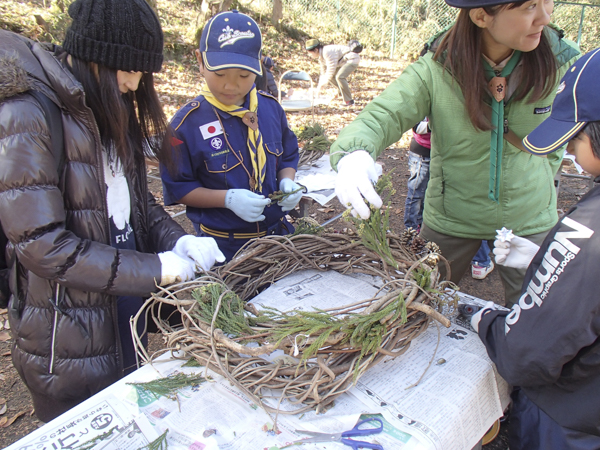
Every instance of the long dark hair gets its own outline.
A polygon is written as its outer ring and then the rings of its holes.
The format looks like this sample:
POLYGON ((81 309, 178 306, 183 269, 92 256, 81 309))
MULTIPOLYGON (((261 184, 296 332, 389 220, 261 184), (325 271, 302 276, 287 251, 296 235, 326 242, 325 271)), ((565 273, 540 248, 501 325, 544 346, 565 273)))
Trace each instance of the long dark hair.
MULTIPOLYGON (((466 107, 473 126, 483 131, 493 129, 484 112, 484 103, 488 95, 487 81, 481 60, 482 48, 482 29, 473 23, 469 14, 470 9, 461 9, 455 24, 443 38, 434 56, 434 60, 439 60, 445 55, 444 67, 449 70, 462 89, 466 107)), ((531 93, 529 101, 532 103, 551 93, 556 82, 557 74, 557 63, 547 36, 548 31, 546 26, 537 48, 521 55, 523 77, 519 87, 514 96, 513 100, 520 100, 531 93)), ((494 16, 504 9, 513 9, 521 6, 525 1, 483 8, 489 16, 494 16)))
POLYGON ((121 93, 117 81, 117 71, 104 66, 86 62, 72 56, 72 67, 75 78, 82 84, 86 97, 86 103, 92 110, 98 127, 103 147, 110 153, 115 152, 127 174, 132 174, 137 164, 142 164, 144 158, 156 159, 163 163, 169 170, 173 169, 174 161, 171 145, 171 130, 155 90, 152 73, 144 73, 135 92, 121 93))

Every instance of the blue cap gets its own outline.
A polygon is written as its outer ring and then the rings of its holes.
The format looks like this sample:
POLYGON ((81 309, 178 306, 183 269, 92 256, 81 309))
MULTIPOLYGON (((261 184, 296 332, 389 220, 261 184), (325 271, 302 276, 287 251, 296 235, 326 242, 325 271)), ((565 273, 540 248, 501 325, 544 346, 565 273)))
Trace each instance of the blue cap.
POLYGON ((575 62, 561 80, 553 103, 551 115, 528 135, 523 141, 525 149, 531 153, 538 155, 545 155, 553 152, 565 144, 577 134, 588 122, 600 120, 600 85, 598 81, 600 74, 600 47, 588 53, 575 62))
POLYGON ((204 27, 200 41, 200 49, 205 67, 211 71, 233 68, 245 69, 258 75, 262 74, 260 62, 262 41, 260 29, 254 20, 248 16, 235 10, 220 13, 212 17, 204 27))

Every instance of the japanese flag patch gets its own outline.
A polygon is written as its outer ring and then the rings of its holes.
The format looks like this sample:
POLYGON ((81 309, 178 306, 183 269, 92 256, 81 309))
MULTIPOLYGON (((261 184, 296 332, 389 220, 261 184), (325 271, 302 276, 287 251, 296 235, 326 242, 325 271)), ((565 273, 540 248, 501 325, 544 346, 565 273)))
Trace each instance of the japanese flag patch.
POLYGON ((213 137, 219 135, 223 134, 223 130, 221 125, 219 121, 215 121, 201 126, 199 128, 203 137, 205 140, 213 137))

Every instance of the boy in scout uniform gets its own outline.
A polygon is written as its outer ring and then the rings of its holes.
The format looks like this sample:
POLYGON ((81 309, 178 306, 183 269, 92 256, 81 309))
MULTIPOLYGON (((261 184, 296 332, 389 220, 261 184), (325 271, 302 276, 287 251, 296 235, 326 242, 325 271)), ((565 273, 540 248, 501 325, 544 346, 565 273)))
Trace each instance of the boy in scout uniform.
POLYGON ((214 237, 228 261, 250 239, 273 234, 284 235, 294 231, 285 218, 285 212, 294 208, 302 197, 301 187, 293 181, 299 159, 297 138, 289 128, 284 111, 274 98, 257 90, 254 83, 256 76, 261 74, 261 33, 253 19, 236 11, 217 14, 204 27, 199 47, 196 51, 200 72, 205 80, 201 94, 178 111, 171 122, 180 155, 176 174, 161 168, 165 205, 180 203, 187 205, 187 216, 192 221, 199 236, 214 237), (276 203, 271 203, 268 195, 278 190, 290 195, 276 203))

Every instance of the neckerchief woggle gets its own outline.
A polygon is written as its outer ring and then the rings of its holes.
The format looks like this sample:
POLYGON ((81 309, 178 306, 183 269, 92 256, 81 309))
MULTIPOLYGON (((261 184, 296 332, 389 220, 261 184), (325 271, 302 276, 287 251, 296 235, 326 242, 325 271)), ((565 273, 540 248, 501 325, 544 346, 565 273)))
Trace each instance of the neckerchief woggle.
POLYGON ((241 118, 244 124, 248 126, 248 132, 247 145, 250 152, 250 157, 253 170, 253 179, 250 179, 250 186, 253 191, 262 192, 262 187, 266 173, 266 155, 260 131, 258 125, 257 111, 258 107, 257 91, 254 85, 249 94, 249 109, 235 105, 226 105, 220 102, 209 90, 208 86, 204 85, 202 88, 201 93, 209 103, 217 108, 234 116, 241 118))
POLYGON ((512 56, 499 75, 497 75, 485 58, 482 58, 486 78, 489 82, 488 86, 492 94, 491 105, 491 122, 492 128, 491 132, 490 153, 490 173, 488 198, 497 203, 499 202, 499 194, 501 175, 504 133, 504 99, 506 92, 506 78, 512 71, 519 61, 521 52, 515 50, 512 56))

